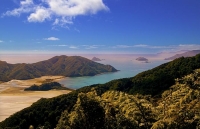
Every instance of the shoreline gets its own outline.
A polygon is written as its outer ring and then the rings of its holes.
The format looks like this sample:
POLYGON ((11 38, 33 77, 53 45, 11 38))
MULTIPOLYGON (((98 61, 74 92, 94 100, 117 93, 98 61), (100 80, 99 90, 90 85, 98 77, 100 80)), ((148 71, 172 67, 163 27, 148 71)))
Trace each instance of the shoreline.
POLYGON ((70 90, 58 90, 40 91, 24 91, 25 88, 29 87, 34 84, 40 85, 41 84, 47 81, 57 81, 57 82, 63 78, 67 78, 66 77, 60 76, 41 76, 43 77, 33 79, 25 80, 12 80, 8 82, 6 82, 0 83, 0 122, 4 120, 10 116, 11 115, 25 108, 30 106, 35 102, 42 98, 50 98, 58 96, 63 94, 67 94, 71 92, 70 90))

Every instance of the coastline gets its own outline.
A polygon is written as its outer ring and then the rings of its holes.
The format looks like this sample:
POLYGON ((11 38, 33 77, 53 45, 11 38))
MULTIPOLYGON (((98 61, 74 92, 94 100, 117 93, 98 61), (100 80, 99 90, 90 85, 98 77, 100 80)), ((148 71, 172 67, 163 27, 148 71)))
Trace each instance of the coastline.
POLYGON ((66 80, 66 77, 60 76, 43 76, 43 77, 27 80, 12 80, 8 82, 6 82, 0 83, 0 122, 4 120, 10 116, 11 115, 25 108, 30 106, 35 102, 41 98, 50 98, 58 96, 63 94, 67 94, 72 91, 68 90, 59 90, 41 91, 24 91, 25 88, 29 87, 34 84, 40 85, 41 84, 44 82, 49 81, 58 81, 65 77, 66 80))

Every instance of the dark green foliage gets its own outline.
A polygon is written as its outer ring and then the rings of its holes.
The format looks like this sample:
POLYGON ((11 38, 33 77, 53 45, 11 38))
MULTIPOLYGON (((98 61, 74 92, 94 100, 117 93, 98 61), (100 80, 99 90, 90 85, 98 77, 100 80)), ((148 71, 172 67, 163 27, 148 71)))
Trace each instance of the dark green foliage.
POLYGON ((98 63, 92 61, 83 57, 77 56, 67 57, 69 56, 57 56, 48 60, 35 63, 31 64, 24 64, 26 63, 20 64, 9 64, 5 62, 1 61, 0 62, 0 81, 8 81, 12 79, 19 79, 23 80, 30 79, 47 75, 60 75, 69 77, 86 76, 93 76, 101 73, 110 72, 116 72, 117 70, 113 67, 109 65, 105 65, 98 63))
POLYGON ((50 83, 46 83, 39 85, 41 86, 33 85, 28 88, 23 89, 26 91, 46 91, 54 89, 59 90, 71 90, 69 88, 63 87, 60 83, 56 82, 48 82, 50 83))
POLYGON ((147 94, 156 95, 165 90, 175 83, 174 79, 182 77, 193 72, 194 69, 200 68, 200 54, 196 56, 188 58, 183 58, 183 57, 170 62, 157 67, 151 70, 150 70, 143 72, 132 78, 131 77, 132 85, 129 87, 131 87, 128 93, 133 94, 139 93, 143 94, 147 94))
POLYGON ((113 128, 120 129, 124 128, 129 129, 133 129, 135 125, 132 121, 127 118, 122 114, 119 113, 114 106, 109 105, 104 99, 98 97, 94 91, 86 93, 79 93, 77 101, 73 108, 72 112, 64 111, 62 114, 59 121, 57 126, 56 129, 78 129, 82 128, 93 129, 106 129, 104 128, 111 129, 113 128), (112 109, 108 109, 108 105, 110 108, 112 109))
POLYGON ((85 119, 86 123, 85 124, 89 126, 87 127, 92 129, 94 127, 99 128, 97 127, 102 127, 102 124, 103 126, 105 122, 104 121, 105 114, 104 109, 100 106, 98 102, 91 100, 87 101, 89 100, 83 98, 82 100, 81 98, 82 103, 81 101, 81 107, 82 105, 85 116, 86 120, 85 119))
POLYGON ((63 127, 63 126, 75 129, 79 129, 85 127, 88 129, 98 129, 102 128, 103 129, 105 113, 103 107, 100 106, 100 103, 93 98, 91 98, 87 97, 84 93, 80 93, 78 96, 78 99, 71 113, 66 113, 62 114, 62 116, 60 126, 58 124, 57 127, 59 129, 63 127), (65 124, 62 123, 62 121, 65 121, 65 124))

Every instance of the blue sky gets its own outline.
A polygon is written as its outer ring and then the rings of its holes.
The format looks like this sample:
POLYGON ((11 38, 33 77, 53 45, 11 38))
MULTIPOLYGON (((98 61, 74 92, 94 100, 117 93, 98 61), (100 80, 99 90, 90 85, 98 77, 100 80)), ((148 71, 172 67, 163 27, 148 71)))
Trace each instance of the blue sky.
POLYGON ((4 0, 0 0, 0 54, 19 53, 84 53, 152 53, 200 49, 200 0, 83 0, 4 0))

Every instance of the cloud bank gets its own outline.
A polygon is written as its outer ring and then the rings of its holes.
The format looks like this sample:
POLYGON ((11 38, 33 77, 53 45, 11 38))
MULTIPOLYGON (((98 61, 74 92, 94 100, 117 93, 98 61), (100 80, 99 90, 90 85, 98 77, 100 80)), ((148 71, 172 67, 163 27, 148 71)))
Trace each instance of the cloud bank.
POLYGON ((172 52, 184 50, 200 50, 200 45, 198 44, 183 44, 175 45, 161 46, 147 45, 143 44, 133 45, 125 45, 122 44, 120 45, 111 46, 111 48, 117 51, 118 50, 123 50, 131 52, 132 51, 138 50, 142 52, 146 52, 144 51, 148 52, 150 51, 155 53, 158 52, 172 52))
POLYGON ((53 25, 58 25, 63 26, 67 24, 72 24, 74 18, 80 15, 84 15, 95 14, 100 11, 105 10, 103 11, 108 11, 109 9, 103 2, 103 0, 39 0, 39 3, 34 3, 33 0, 22 0, 24 1, 20 1, 20 7, 6 12, 1 16, 20 16, 20 15, 25 13, 29 15, 28 16, 27 18, 28 22, 43 22, 49 20, 53 21, 53 25))
POLYGON ((126 44, 122 45, 117 45, 113 46, 107 45, 83 45, 67 44, 69 45, 63 44, 57 44, 55 45, 47 45, 50 47, 61 47, 66 50, 75 49, 73 50, 77 49, 81 51, 88 52, 97 52, 102 53, 107 52, 116 53, 120 52, 119 53, 154 53, 154 54, 163 52, 167 52, 171 53, 172 52, 185 51, 196 50, 200 50, 200 45, 196 44, 188 44, 170 45, 158 45, 160 46, 148 45, 143 44, 129 45, 126 44))

